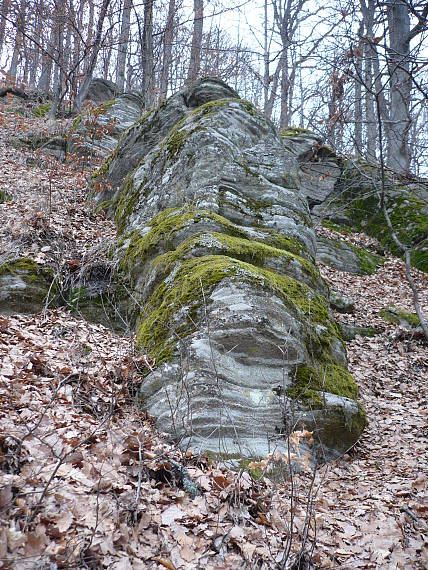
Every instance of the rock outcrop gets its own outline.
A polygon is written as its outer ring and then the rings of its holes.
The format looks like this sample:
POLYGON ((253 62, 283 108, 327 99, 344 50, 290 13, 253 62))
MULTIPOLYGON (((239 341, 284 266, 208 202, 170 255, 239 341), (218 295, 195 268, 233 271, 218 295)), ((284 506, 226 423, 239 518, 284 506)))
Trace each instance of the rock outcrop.
MULTIPOLYGON (((383 248, 400 257, 403 253, 395 244, 381 208, 382 178, 379 165, 368 163, 361 159, 351 159, 337 156, 331 148, 324 145, 320 151, 320 160, 316 162, 312 159, 311 144, 317 138, 315 134, 305 130, 289 128, 282 136, 285 145, 298 159, 302 173, 302 191, 308 201, 312 217, 316 220, 328 220, 358 231, 362 231, 379 240, 383 248)), ((423 271, 428 271, 428 182, 420 179, 402 177, 386 169, 385 176, 385 204, 395 231, 402 242, 413 250, 411 257, 413 265, 423 271)), ((339 252, 332 253, 331 243, 326 249, 326 243, 321 241, 319 249, 332 259, 343 256, 339 252)), ((351 272, 359 272, 356 264, 347 256, 347 266, 352 267, 351 272)), ((338 266, 333 260, 333 268, 338 266)), ((329 261, 327 257, 324 262, 329 261)))
POLYGON ((105 158, 115 147, 121 135, 137 121, 141 114, 143 106, 142 96, 132 93, 125 93, 100 104, 96 107, 87 107, 79 114, 74 122, 73 128, 69 136, 67 148, 68 152, 105 158))
POLYGON ((355 443, 364 427, 364 413, 357 402, 358 390, 346 366, 346 354, 340 332, 328 309, 327 288, 314 264, 316 242, 306 201, 300 191, 301 182, 298 160, 285 147, 274 126, 251 105, 221 81, 205 79, 175 95, 155 111, 142 118, 124 133, 114 151, 93 179, 97 187, 96 197, 115 217, 120 237, 115 253, 122 279, 127 281, 134 313, 138 348, 156 359, 156 365, 141 385, 141 403, 157 421, 158 427, 174 436, 184 446, 220 453, 222 457, 263 456, 270 451, 284 448, 284 434, 302 424, 314 430, 318 444, 314 447, 327 458, 337 456, 355 443))
POLYGON ((107 102, 119 95, 119 92, 115 83, 111 81, 101 78, 93 78, 90 84, 88 92, 85 100, 92 101, 95 105, 99 105, 107 102))

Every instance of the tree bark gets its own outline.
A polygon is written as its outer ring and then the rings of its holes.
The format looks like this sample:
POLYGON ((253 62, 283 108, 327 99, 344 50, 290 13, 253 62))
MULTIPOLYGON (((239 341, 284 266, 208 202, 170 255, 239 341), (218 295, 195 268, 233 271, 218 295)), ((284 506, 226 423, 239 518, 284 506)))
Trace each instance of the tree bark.
POLYGON ((203 11, 204 7, 203 0, 194 0, 194 22, 191 48, 190 61, 187 77, 187 84, 195 81, 200 73, 201 63, 201 56, 203 32, 203 20, 204 16, 203 11))
POLYGON ((164 34, 163 49, 163 55, 162 68, 160 82, 160 100, 162 101, 166 99, 168 91, 168 81, 172 58, 172 46, 174 35, 174 19, 176 6, 175 5, 175 0, 169 0, 169 4, 167 20, 164 34))
POLYGON ((111 0, 103 0, 100 11, 97 23, 95 40, 88 60, 88 64, 83 82, 73 104, 73 111, 77 111, 80 110, 88 92, 93 75, 102 41, 102 30, 107 11, 111 0))
POLYGON ((408 172, 410 163, 408 139, 411 124, 410 107, 411 78, 410 73, 410 19, 407 4, 401 0, 391 0, 388 5, 387 12, 389 31, 389 46, 388 63, 390 83, 390 111, 387 126, 387 165, 397 172, 404 173, 408 172))
POLYGON ((132 4, 132 0, 124 0, 121 18, 121 26, 119 40, 118 52, 116 68, 116 83, 119 91, 121 92, 124 90, 125 82, 125 76, 127 56, 128 46, 130 31, 130 20, 132 4))
POLYGON ((22 56, 21 52, 23 44, 23 32, 25 24, 26 0, 21 0, 16 20, 16 27, 15 40, 13 52, 10 66, 9 71, 9 76, 11 81, 15 84, 17 77, 17 71, 20 59, 22 56))
POLYGON ((144 9, 143 43, 142 50, 142 64, 143 70, 142 89, 146 109, 152 107, 154 100, 154 74, 153 39, 153 0, 145 0, 144 9))
POLYGON ((0 30, 0 58, 3 50, 6 28, 6 18, 8 17, 10 8, 11 0, 3 0, 1 7, 0 16, 0 30))

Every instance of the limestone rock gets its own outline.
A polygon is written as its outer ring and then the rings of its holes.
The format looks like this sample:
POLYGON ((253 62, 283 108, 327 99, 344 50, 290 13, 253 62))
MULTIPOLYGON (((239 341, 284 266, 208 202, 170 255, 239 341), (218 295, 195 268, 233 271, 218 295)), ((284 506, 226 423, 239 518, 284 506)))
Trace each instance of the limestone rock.
POLYGON ((286 150, 273 124, 222 82, 208 78, 182 90, 127 131, 97 177, 100 201, 108 200, 120 233, 116 255, 123 280, 127 278, 137 316, 137 346, 156 360, 156 366, 141 385, 141 404, 156 418, 159 428, 172 434, 184 446, 220 453, 224 456, 262 456, 273 449, 285 449, 284 435, 292 426, 305 424, 316 432, 316 452, 323 444, 325 457, 335 457, 354 444, 364 427, 364 414, 357 401, 358 390, 346 367, 346 355, 340 332, 329 311, 326 287, 314 263, 316 243, 307 204, 300 192, 300 170, 295 155, 286 150))
POLYGON ((402 326, 409 329, 416 328, 420 325, 419 319, 416 313, 410 313, 394 306, 390 306, 385 308, 380 311, 380 316, 389 322, 395 324, 402 326))
POLYGON ((330 305, 337 311, 341 313, 353 313, 355 306, 354 301, 350 298, 337 291, 331 290, 329 295, 330 305))

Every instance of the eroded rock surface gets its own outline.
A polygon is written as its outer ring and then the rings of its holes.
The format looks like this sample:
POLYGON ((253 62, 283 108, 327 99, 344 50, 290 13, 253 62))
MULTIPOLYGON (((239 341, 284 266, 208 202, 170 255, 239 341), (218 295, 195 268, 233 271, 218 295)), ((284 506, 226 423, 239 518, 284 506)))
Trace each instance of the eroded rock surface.
POLYGON ((172 434, 184 446, 220 453, 223 457, 262 456, 271 450, 284 448, 284 434, 298 424, 313 429, 327 457, 336 456, 354 444, 364 427, 364 414, 357 402, 358 390, 346 367, 346 354, 339 330, 330 314, 326 288, 314 263, 316 244, 307 204, 300 191, 299 163, 293 153, 287 151, 273 125, 225 84, 215 80, 204 80, 180 92, 128 130, 96 177, 99 199, 114 215, 121 236, 116 253, 121 273, 128 281, 136 317, 137 342, 140 350, 156 359, 156 366, 141 385, 141 404, 156 418, 159 428, 172 434))

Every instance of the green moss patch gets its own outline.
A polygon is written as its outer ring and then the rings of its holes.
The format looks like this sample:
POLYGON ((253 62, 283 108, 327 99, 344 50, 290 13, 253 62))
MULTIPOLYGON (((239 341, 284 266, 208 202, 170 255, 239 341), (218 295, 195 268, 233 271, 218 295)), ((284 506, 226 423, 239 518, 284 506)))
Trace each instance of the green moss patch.
POLYGON ((290 261, 295 260, 301 265, 303 271, 315 279, 319 279, 319 273, 309 257, 304 245, 294 238, 288 237, 274 230, 263 228, 260 233, 262 237, 252 240, 248 233, 222 216, 207 210, 200 210, 188 205, 182 207, 168 209, 154 217, 149 224, 150 230, 143 236, 137 231, 123 236, 119 245, 129 240, 122 264, 122 268, 129 271, 136 263, 144 262, 149 256, 154 257, 162 251, 171 250, 174 234, 183 229, 204 220, 211 220, 218 228, 219 232, 213 232, 220 244, 223 244, 225 252, 232 252, 239 259, 261 265, 267 257, 284 257, 290 261))
POLYGON ((347 242, 347 244, 352 250, 360 260, 361 273, 368 275, 374 274, 378 267, 384 263, 384 260, 379 256, 370 252, 363 248, 358 247, 351 243, 347 242))
POLYGON ((322 222, 322 226, 328 229, 330 229, 339 233, 347 235, 351 234, 353 230, 350 227, 337 224, 327 219, 323 219, 322 222))
POLYGON ((13 199, 12 195, 7 192, 4 190, 0 190, 0 204, 3 203, 5 203, 12 200, 13 199))
POLYGON ((0 279, 2 282, 1 287, 7 291, 6 295, 1 301, 1 305, 7 310, 11 310, 15 312, 32 313, 40 311, 45 304, 46 300, 51 301, 58 293, 58 287, 54 280, 54 273, 52 269, 39 265, 29 258, 22 258, 18 260, 5 263, 0 266, 0 279), (21 283, 17 288, 15 282, 9 278, 17 278, 21 283))
POLYGON ((310 133, 307 129, 299 127, 290 126, 280 132, 280 135, 284 137, 295 137, 301 135, 299 134, 310 133))
POLYGON ((30 112, 35 116, 41 118, 45 117, 49 112, 53 104, 49 103, 45 103, 33 108, 30 112))
POLYGON ((344 366, 331 362, 321 362, 320 364, 312 366, 301 364, 297 366, 294 375, 295 376, 293 385, 286 391, 291 398, 300 400, 311 408, 315 409, 324 407, 323 392, 331 393, 340 396, 349 398, 356 401, 358 396, 358 388, 351 375, 344 366))

